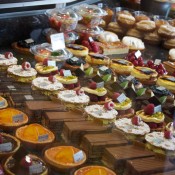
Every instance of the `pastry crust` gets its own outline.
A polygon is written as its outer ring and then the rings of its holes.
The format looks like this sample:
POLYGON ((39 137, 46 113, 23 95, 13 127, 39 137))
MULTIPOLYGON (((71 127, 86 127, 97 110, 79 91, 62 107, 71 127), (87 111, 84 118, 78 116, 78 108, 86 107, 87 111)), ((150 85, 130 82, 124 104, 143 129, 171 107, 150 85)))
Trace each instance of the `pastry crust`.
POLYGON ((171 39, 169 39, 163 42, 165 43, 163 44, 166 49, 171 49, 175 48, 175 38, 171 39))
MULTIPOLYGON (((64 67, 63 65, 64 68, 69 70, 74 71, 82 66, 72 65, 71 65, 65 62, 64 67)), ((83 66, 84 70, 88 68, 90 65, 87 63, 86 62, 83 66)))
POLYGON ((175 27, 174 27, 170 25, 161 25, 159 29, 158 28, 158 33, 161 37, 169 39, 175 38, 175 27))
POLYGON ((25 48, 21 47, 18 46, 17 42, 13 42, 15 43, 12 43, 12 48, 16 50, 17 52, 25 54, 32 55, 29 48, 25 48))
POLYGON ((137 29, 143 32, 151 32, 155 30, 156 26, 154 21, 147 20, 143 20, 137 23, 136 24, 136 29, 137 29))
POLYGON ((118 23, 119 22, 110 22, 107 28, 108 31, 111 31, 119 35, 124 35, 125 31, 126 33, 126 28, 122 28, 118 23))
POLYGON ((44 63, 36 63, 35 68, 38 73, 43 74, 48 74, 54 71, 57 71, 58 69, 58 67, 54 66, 46 66, 42 64, 44 63))
POLYGON ((143 37, 143 33, 135 28, 132 28, 128 30, 126 34, 128 36, 136 37, 137 38, 142 39, 143 37))
POLYGON ((158 34, 156 29, 154 32, 148 33, 145 34, 144 41, 149 44, 156 45, 160 44, 161 40, 161 38, 158 34))

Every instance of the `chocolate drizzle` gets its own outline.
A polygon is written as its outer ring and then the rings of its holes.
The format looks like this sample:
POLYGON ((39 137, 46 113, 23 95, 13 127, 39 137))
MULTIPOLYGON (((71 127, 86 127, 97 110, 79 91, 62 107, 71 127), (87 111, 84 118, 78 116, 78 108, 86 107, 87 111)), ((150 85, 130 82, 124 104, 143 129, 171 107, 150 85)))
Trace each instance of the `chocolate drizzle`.
POLYGON ((75 50, 84 50, 84 48, 80 46, 69 44, 66 46, 69 48, 71 48, 75 50))

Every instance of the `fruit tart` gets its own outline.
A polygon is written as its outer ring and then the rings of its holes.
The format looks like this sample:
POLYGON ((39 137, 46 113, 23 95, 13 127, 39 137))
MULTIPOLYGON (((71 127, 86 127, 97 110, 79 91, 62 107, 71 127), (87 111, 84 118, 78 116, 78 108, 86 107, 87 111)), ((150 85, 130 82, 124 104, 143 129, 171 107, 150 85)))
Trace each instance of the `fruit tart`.
POLYGON ((122 59, 112 59, 110 63, 110 68, 111 68, 118 74, 126 75, 130 75, 131 72, 133 68, 133 64, 130 62, 126 60, 122 59))
POLYGON ((8 67, 7 71, 9 76, 13 78, 15 81, 24 83, 28 83, 32 82, 32 80, 36 78, 37 72, 34 68, 32 68, 30 63, 28 62, 23 62, 22 65, 13 65, 8 67))
POLYGON ((0 109, 6 108, 8 105, 7 100, 1 96, 0 97, 0 109))
POLYGON ((170 131, 165 130, 164 132, 154 132, 150 133, 145 136, 145 140, 147 141, 146 146, 149 149, 155 152, 156 153, 166 156, 170 157, 173 156, 174 158, 175 154, 175 138, 173 136, 172 132, 170 131))
POLYGON ((84 109, 85 106, 88 105, 89 101, 90 101, 89 96, 84 93, 83 89, 77 89, 76 91, 74 90, 68 90, 60 91, 58 94, 58 99, 63 103, 66 108, 73 110, 80 109, 80 110, 84 109))
POLYGON ((116 173, 115 173, 111 170, 103 166, 99 166, 93 165, 94 166, 89 166, 83 167, 79 169, 74 172, 74 175, 116 175, 116 173))
POLYGON ((36 123, 34 123, 32 124, 23 126, 17 129, 15 135, 26 147, 36 149, 40 149, 49 144, 53 142, 55 138, 54 134, 49 130, 41 125, 36 123))
POLYGON ((5 52, 4 54, 0 54, 0 71, 6 71, 8 67, 12 65, 16 65, 18 60, 13 55, 13 53, 9 52, 5 52))
POLYGON ((111 101, 106 102, 104 105, 93 104, 95 105, 86 106, 84 110, 87 115, 88 120, 92 120, 101 124, 106 125, 110 124, 111 123, 115 122, 115 121, 117 117, 118 113, 114 108, 114 103, 111 101))
POLYGON ((5 133, 0 133, 0 159, 3 160, 1 159, 6 158, 12 155, 19 149, 20 145, 20 141, 16 138, 15 137, 5 133))
POLYGON ((158 113, 155 109, 155 105, 151 103, 146 106, 145 106, 143 110, 140 110, 136 112, 136 115, 140 117, 144 122, 148 124, 151 130, 160 131, 162 130, 164 126, 164 122, 165 116, 161 110, 158 110, 158 113))
POLYGON ((7 130, 8 131, 13 130, 27 123, 28 121, 28 116, 24 113, 23 112, 13 108, 8 108, 0 110, 0 126, 3 130, 7 130))
POLYGON ((80 85, 78 81, 78 77, 73 75, 72 74, 70 70, 67 70, 61 69, 59 73, 60 74, 58 74, 55 76, 58 81, 62 83, 65 89, 72 90, 74 89, 75 90, 80 88, 80 85))
POLYGON ((139 116, 133 116, 133 117, 129 119, 130 118, 126 118, 118 119, 119 120, 115 121, 115 125, 118 130, 122 131, 128 140, 139 140, 144 139, 144 136, 148 133, 150 132, 150 127, 144 122, 143 122, 139 116))
POLYGON ((40 93, 42 93, 49 96, 49 95, 53 95, 58 93, 58 92, 64 88, 62 83, 59 82, 55 77, 56 76, 51 76, 47 77, 39 77, 35 78, 32 82, 32 89, 34 90, 38 90, 42 92, 40 93))
POLYGON ((45 150, 44 154, 44 158, 47 163, 54 169, 61 171, 68 171, 85 163, 86 159, 86 154, 81 150, 75 147, 71 146, 55 146, 50 148, 49 148, 45 150), (76 155, 76 154, 79 154, 78 159, 76 155))
POLYGON ((4 165, 5 173, 8 175, 42 175, 48 175, 48 169, 45 162, 42 159, 35 155, 31 154, 28 154, 23 157, 24 158, 17 157, 17 155, 11 156, 6 159, 4 165))

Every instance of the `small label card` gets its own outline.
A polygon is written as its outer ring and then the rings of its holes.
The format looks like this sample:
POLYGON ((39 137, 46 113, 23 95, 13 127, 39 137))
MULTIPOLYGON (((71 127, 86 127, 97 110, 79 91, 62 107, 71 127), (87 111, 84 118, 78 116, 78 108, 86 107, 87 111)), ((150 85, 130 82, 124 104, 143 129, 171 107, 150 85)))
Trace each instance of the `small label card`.
POLYGON ((71 60, 76 62, 76 61, 80 60, 76 57, 72 57, 71 60))
POLYGON ((102 71, 105 71, 109 68, 105 66, 101 66, 99 69, 102 71))
POLYGON ((127 65, 129 63, 127 61, 123 60, 118 60, 115 62, 121 63, 119 64, 127 65))
POLYGON ((142 55, 139 49, 136 53, 135 51, 135 56, 137 59, 142 55))
POLYGON ((0 144, 0 151, 4 152, 7 151, 11 151, 12 149, 12 143, 8 142, 9 143, 4 143, 0 144))
POLYGON ((65 48, 65 43, 64 34, 63 33, 59 33, 57 34, 53 34, 50 36, 51 40, 51 43, 53 51, 60 50, 65 48))
POLYGON ((74 161, 75 163, 79 162, 84 159, 84 156, 83 151, 80 151, 78 152, 73 155, 74 161))
POLYGON ((175 82, 175 77, 168 77, 167 80, 174 82, 175 82))
POLYGON ((3 99, 1 102, 0 100, 0 105, 1 107, 5 105, 5 101, 3 99))
POLYGON ((23 120, 23 114, 18 114, 12 117, 14 118, 12 119, 14 123, 18 122, 22 122, 23 120))
POLYGON ((48 62, 48 66, 52 66, 56 67, 56 61, 50 60, 48 60, 47 64, 48 62))
POLYGON ((43 172, 43 169, 42 164, 33 164, 35 165, 31 165, 29 168, 29 174, 38 174, 43 172))
POLYGON ((89 41, 92 42, 94 41, 92 37, 89 37, 89 41))
POLYGON ((161 105, 157 105, 159 106, 154 107, 154 113, 161 112, 162 110, 161 105))
POLYGON ((7 88, 11 90, 16 90, 15 86, 11 85, 7 86, 7 88))
POLYGON ((161 62, 161 60, 160 59, 156 59, 154 63, 155 65, 159 65, 161 62))
POLYGON ((157 87, 156 89, 161 91, 167 89, 165 87, 161 86, 157 87))
POLYGON ((130 81, 134 79, 134 76, 130 75, 131 76, 126 77, 126 80, 130 81))
POLYGON ((83 72, 84 70, 84 66, 85 65, 81 64, 80 68, 83 72))
POLYGON ((48 140, 48 134, 42 134, 44 135, 39 135, 38 137, 38 141, 42 142, 43 141, 48 140))
POLYGON ((121 103, 125 101, 127 97, 126 97, 124 93, 122 93, 117 99, 118 102, 121 103))
POLYGON ((28 100, 33 100, 34 99, 32 95, 24 95, 25 99, 28 100))
POLYGON ((32 43, 35 41, 31 38, 27 39, 25 41, 27 44, 32 43))
POLYGON ((65 77, 70 76, 72 75, 70 70, 64 70, 63 73, 65 77))
POLYGON ((97 88, 101 88, 104 87, 104 82, 98 82, 100 83, 95 83, 97 84, 97 88))

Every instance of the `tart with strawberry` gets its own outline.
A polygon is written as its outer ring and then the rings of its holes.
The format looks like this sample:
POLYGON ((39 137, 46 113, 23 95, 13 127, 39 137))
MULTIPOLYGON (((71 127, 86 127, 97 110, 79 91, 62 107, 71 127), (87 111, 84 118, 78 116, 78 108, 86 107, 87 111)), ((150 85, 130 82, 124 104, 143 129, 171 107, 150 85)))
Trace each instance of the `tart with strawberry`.
POLYGON ((23 62, 22 65, 13 65, 8 67, 7 71, 9 76, 13 78, 15 81, 24 83, 28 83, 32 82, 32 80, 36 78, 37 72, 34 68, 32 68, 30 63, 28 62, 23 62))
POLYGON ((32 82, 32 89, 34 90, 38 90, 42 92, 40 93, 42 93, 49 96, 50 95, 54 95, 58 93, 59 91, 64 89, 63 84, 59 82, 56 78, 57 77, 50 75, 52 76, 46 77, 39 77, 35 78, 32 82))
POLYGON ((155 109, 155 105, 151 103, 149 104, 148 105, 143 108, 145 109, 136 112, 136 116, 137 114, 142 120, 148 124, 151 130, 160 131, 163 129, 165 116, 164 115, 162 112, 156 112, 155 109))
POLYGON ((105 125, 115 122, 115 121, 117 117, 118 113, 114 108, 114 103, 112 101, 108 101, 110 102, 107 102, 103 105, 93 104, 95 105, 86 106, 85 109, 86 115, 87 113, 88 120, 92 120, 100 123, 104 125, 105 125))
POLYGON ((119 120, 115 121, 115 125, 118 130, 122 131, 127 138, 127 139, 132 140, 143 139, 146 134, 150 132, 150 127, 144 122, 143 122, 139 116, 136 115, 129 119, 127 118, 117 119, 119 120))
POLYGON ((86 105, 88 105, 89 101, 90 101, 89 96, 85 94, 83 89, 77 89, 76 91, 74 90, 68 90, 60 91, 58 94, 58 98, 66 107, 67 108, 73 110, 74 110, 78 109, 83 110, 86 105))
POLYGON ((16 65, 18 60, 16 60, 18 59, 14 57, 12 52, 5 52, 4 54, 0 54, 0 71, 6 71, 8 67, 12 65, 16 65))
POLYGON ((61 69, 59 72, 60 73, 55 76, 58 81, 63 84, 64 88, 70 90, 75 90, 80 88, 80 83, 78 81, 78 77, 73 75, 72 74, 70 70, 61 69))
POLYGON ((146 146, 149 149, 155 152, 156 153, 166 156, 170 157, 174 157, 175 155, 175 137, 174 139, 173 134, 172 132, 168 130, 164 130, 163 132, 154 132, 150 133, 145 136, 145 140, 147 141, 146 146))

